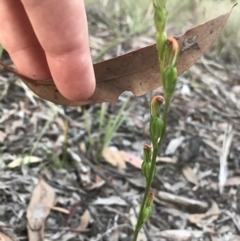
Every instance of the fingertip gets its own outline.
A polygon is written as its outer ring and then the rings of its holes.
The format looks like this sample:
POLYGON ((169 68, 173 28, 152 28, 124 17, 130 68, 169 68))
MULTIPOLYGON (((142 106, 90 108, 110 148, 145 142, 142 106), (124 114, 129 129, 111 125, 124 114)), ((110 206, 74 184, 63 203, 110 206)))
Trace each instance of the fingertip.
POLYGON ((70 78, 71 85, 66 85, 64 84, 59 86, 58 88, 61 94, 66 98, 73 101, 83 101, 89 99, 93 94, 95 90, 96 85, 94 76, 89 76, 85 78, 76 78, 72 79, 70 78))
POLYGON ((47 56, 48 61, 51 73, 54 81, 60 93, 66 98, 73 101, 81 101, 89 99, 93 94, 95 90, 96 84, 94 72, 91 58, 89 53, 82 55, 79 53, 75 53, 69 55, 69 54, 62 56, 47 56))

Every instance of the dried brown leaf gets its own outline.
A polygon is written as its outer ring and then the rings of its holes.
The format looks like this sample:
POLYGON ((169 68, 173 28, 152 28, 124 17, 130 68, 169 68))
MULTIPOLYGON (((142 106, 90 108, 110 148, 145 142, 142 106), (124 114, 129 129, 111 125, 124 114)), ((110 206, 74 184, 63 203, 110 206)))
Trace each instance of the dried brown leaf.
POLYGON ((164 237, 172 240, 185 241, 193 239, 198 239, 202 237, 203 235, 203 231, 193 230, 165 230, 158 233, 157 234, 158 237, 164 237))
POLYGON ((210 224, 217 219, 220 213, 220 211, 217 203, 213 201, 212 200, 212 204, 210 208, 206 213, 202 214, 191 214, 188 216, 188 220, 192 223, 193 223, 201 227, 202 227, 206 226, 210 224))
POLYGON ((99 176, 97 175, 95 179, 95 182, 94 183, 90 183, 92 184, 88 187, 86 187, 87 190, 91 190, 100 188, 101 187, 105 184, 105 180, 104 180, 99 176))
POLYGON ((65 214, 69 214, 70 213, 69 210, 65 209, 66 208, 56 207, 52 207, 51 210, 57 211, 65 214))
POLYGON ((6 166, 9 168, 14 168, 18 167, 22 165, 25 165, 33 163, 37 163, 42 161, 42 158, 35 156, 27 156, 23 157, 24 158, 20 157, 15 159, 6 166))
POLYGON ((96 205, 112 205, 127 206, 127 205, 126 201, 122 199, 122 198, 118 196, 113 196, 114 195, 104 198, 99 197, 91 204, 96 205))
POLYGON ((19 240, 16 236, 12 231, 12 229, 9 229, 9 228, 5 223, 0 221, 0 241, 17 241, 19 240))
POLYGON ((184 175, 188 182, 189 181, 191 183, 196 185, 197 187, 199 184, 198 179, 196 174, 194 173, 193 169, 188 166, 186 166, 182 168, 183 175, 184 175))
POLYGON ((107 147, 103 150, 102 154, 106 161, 112 165, 122 169, 125 169, 126 168, 126 164, 124 159, 123 156, 120 151, 111 149, 112 148, 107 147))
POLYGON ((177 160, 173 158, 169 157, 157 157, 156 162, 160 162, 173 164, 177 163, 177 160))
POLYGON ((125 152, 126 151, 121 151, 121 154, 125 162, 127 162, 135 167, 139 169, 141 169, 141 167, 143 160, 139 157, 131 153, 125 152))
MULTIPOLYGON (((95 92, 91 98, 85 101, 71 101, 65 98, 59 93, 53 80, 37 81, 22 75, 1 62, 0 65, 19 76, 22 80, 35 94, 44 99, 52 102, 58 104, 70 106, 76 106, 102 102, 111 102, 116 101, 121 93, 125 91, 130 91, 137 96, 145 94, 161 86, 161 81, 159 71, 159 67, 157 53, 155 44, 114 58, 95 64, 94 68, 96 79, 96 88, 95 92)), ((203 24, 189 30, 183 35, 179 37, 175 37, 179 44, 181 52, 180 53, 178 65, 178 74, 180 75, 194 64, 203 55, 216 39, 222 30, 232 11, 232 10, 203 24)))
POLYGON ((232 177, 227 180, 225 186, 239 186, 240 184, 240 176, 234 176, 236 177, 232 177))
POLYGON ((40 178, 38 185, 34 188, 30 202, 30 203, 27 210, 28 228, 28 232, 29 238, 30 241, 43 241, 44 239, 44 224, 45 220, 49 214, 52 207, 54 206, 55 202, 55 193, 53 189, 44 181, 40 178))
POLYGON ((13 241, 11 238, 3 233, 0 232, 0 241, 13 241))
POLYGON ((137 187, 144 188, 145 188, 146 184, 145 179, 143 177, 139 178, 141 177, 137 177, 133 178, 127 178, 128 181, 133 185, 137 187))
POLYGON ((78 225, 77 230, 82 231, 86 229, 88 227, 90 220, 91 217, 89 212, 90 211, 86 210, 85 211, 81 217, 81 220, 79 226, 78 225))

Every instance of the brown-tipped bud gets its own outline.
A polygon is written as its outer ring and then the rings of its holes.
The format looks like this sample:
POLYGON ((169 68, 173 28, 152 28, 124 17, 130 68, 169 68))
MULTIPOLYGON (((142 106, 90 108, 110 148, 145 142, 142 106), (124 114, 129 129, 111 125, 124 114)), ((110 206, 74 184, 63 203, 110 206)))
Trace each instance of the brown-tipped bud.
POLYGON ((179 45, 176 39, 172 37, 168 37, 170 38, 167 38, 167 42, 165 43, 167 43, 166 52, 166 65, 169 66, 176 66, 179 52, 179 45))
POLYGON ((147 163, 151 162, 152 149, 151 145, 147 144, 145 144, 144 147, 144 161, 149 162, 147 163))
POLYGON ((151 117, 154 118, 158 118, 160 115, 160 110, 162 103, 163 105, 164 99, 161 95, 156 95, 158 96, 154 96, 151 101, 151 117))
POLYGON ((147 144, 145 144, 144 147, 144 160, 142 164, 142 171, 143 173, 147 180, 149 178, 150 174, 151 165, 152 149, 151 145, 147 144))
POLYGON ((148 196, 146 202, 146 207, 148 207, 152 206, 152 204, 154 200, 154 195, 152 191, 149 191, 148 196))
POLYGON ((144 207, 142 219, 143 219, 143 223, 145 223, 149 218, 152 212, 152 206, 154 198, 154 196, 152 192, 150 191, 148 194, 146 202, 144 207))

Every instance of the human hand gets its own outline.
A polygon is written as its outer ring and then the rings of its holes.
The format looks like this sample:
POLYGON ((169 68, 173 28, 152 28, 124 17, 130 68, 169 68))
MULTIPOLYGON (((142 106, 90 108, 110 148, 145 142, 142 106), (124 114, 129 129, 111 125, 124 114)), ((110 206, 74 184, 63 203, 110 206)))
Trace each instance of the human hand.
POLYGON ((88 40, 88 28, 84 4, 84 0, 4 0, 0 0, 0 19, 1 25, 0 38, 0 42, 10 55, 19 72, 24 75, 32 79, 41 80, 52 78, 61 94, 71 100, 83 100, 88 98, 93 94, 95 87, 95 80, 88 40))

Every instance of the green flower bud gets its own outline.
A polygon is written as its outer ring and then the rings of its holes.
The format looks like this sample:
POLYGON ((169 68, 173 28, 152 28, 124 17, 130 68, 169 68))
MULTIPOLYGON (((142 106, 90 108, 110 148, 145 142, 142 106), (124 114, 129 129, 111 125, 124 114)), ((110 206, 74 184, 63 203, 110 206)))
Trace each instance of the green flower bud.
POLYGON ((141 167, 142 168, 142 172, 146 179, 148 179, 150 175, 151 163, 149 162, 147 162, 144 160, 141 167))
POLYGON ((177 80, 177 67, 167 66, 164 71, 164 91, 167 99, 170 100, 172 96, 176 86, 177 80))
POLYGON ((156 44, 158 52, 160 59, 161 60, 162 60, 165 54, 166 49, 167 45, 167 36, 165 32, 162 33, 158 32, 156 34, 156 44))
POLYGON ((153 3, 154 7, 158 9, 165 8, 165 7, 167 0, 153 0, 153 3))
POLYGON ((161 106, 164 101, 164 98, 162 96, 158 95, 156 96, 154 96, 151 101, 150 108, 151 117, 154 118, 158 118, 160 115, 161 106))
MULTIPOLYGON (((142 171, 147 180, 148 183, 149 179, 152 183, 153 178, 152 178, 150 179, 150 173, 152 160, 152 147, 150 145, 146 144, 145 143, 144 150, 144 160, 141 167, 142 169, 142 171)), ((153 177, 155 176, 156 171, 156 167, 155 165, 153 172, 153 177)))
POLYGON ((163 128, 163 120, 159 117, 157 118, 151 118, 150 123, 150 134, 151 138, 154 148, 158 148, 158 143, 159 143, 163 128))
POLYGON ((143 224, 146 223, 146 222, 149 218, 151 216, 152 210, 152 205, 154 197, 153 193, 150 191, 148 194, 146 202, 144 207, 143 212, 140 218, 140 226, 142 227, 143 224))
POLYGON ((152 210, 152 206, 148 207, 146 207, 143 211, 143 224, 146 223, 146 222, 149 218, 151 216, 152 210))
POLYGON ((143 222, 145 223, 149 218, 152 212, 152 206, 154 198, 154 196, 152 192, 150 191, 149 191, 145 205, 143 212, 143 222))
POLYGON ((155 9, 154 17, 155 27, 157 32, 162 33, 163 33, 165 29, 167 16, 166 12, 164 8, 160 8, 162 9, 155 9))

